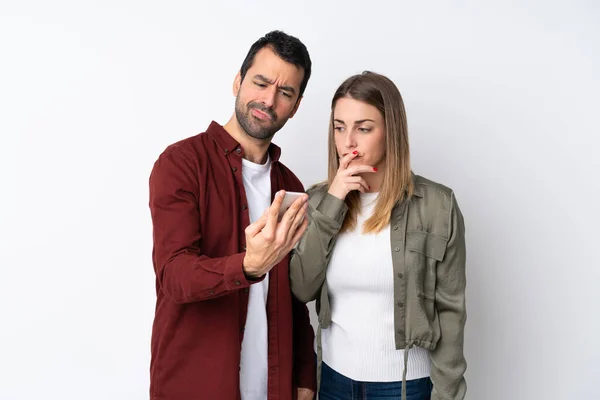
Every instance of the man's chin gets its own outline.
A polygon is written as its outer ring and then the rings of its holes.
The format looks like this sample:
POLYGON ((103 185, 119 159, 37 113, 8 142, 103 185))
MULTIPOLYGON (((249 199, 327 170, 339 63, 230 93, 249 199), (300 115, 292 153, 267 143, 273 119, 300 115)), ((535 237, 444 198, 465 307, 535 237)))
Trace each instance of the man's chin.
POLYGON ((253 130, 249 132, 246 132, 249 136, 255 139, 262 140, 268 140, 272 138, 274 136, 275 132, 273 132, 265 130, 253 130))
POLYGON ((266 127, 270 127, 274 125, 274 122, 270 120, 262 119, 252 116, 252 121, 254 125, 259 126, 262 128, 266 127))

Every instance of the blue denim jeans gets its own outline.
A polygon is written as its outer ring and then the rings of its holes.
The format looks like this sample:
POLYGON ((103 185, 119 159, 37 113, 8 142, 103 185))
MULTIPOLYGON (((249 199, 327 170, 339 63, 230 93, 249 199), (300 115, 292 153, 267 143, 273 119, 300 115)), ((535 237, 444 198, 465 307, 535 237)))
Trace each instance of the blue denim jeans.
MULTIPOLYGON (((322 363, 321 376, 321 381, 319 395, 319 400, 368 400, 401 399, 402 382, 365 382, 355 381, 338 373, 324 363, 322 363)), ((430 378, 407 380, 407 400, 430 400, 433 386, 430 378)))

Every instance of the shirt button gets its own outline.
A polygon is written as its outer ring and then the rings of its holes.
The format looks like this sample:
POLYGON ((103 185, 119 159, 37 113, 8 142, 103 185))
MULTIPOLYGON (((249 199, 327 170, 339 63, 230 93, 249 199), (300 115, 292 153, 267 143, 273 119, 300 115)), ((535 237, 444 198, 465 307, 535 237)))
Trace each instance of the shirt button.
POLYGON ((399 252, 401 250, 400 247, 396 247, 394 250, 397 252, 399 252))
POLYGON ((398 225, 394 225, 393 228, 393 230, 398 230, 398 225))
POLYGON ((243 292, 244 290, 244 293, 248 293, 249 292, 249 288, 244 288, 243 292))
POLYGON ((405 305, 401 302, 397 302, 397 306, 401 308, 405 305))
POLYGON ((398 278, 402 279, 403 277, 403 273, 399 273, 397 274, 398 278))
POLYGON ((232 167, 232 171, 235 172, 237 171, 237 167, 233 166, 235 167, 232 167))
POLYGON ((241 153, 241 149, 239 148, 237 148, 236 151, 237 154, 240 154, 241 153))
POLYGON ((243 248, 244 251, 246 251, 246 245, 244 245, 243 248))
POLYGON ((236 286, 237 284, 238 286, 242 284, 241 283, 239 280, 237 280, 234 282, 236 286))
POLYGON ((229 149, 224 149, 224 152, 227 153, 229 152, 229 149))
POLYGON ((247 210, 247 208, 248 208, 246 204, 243 205, 243 210, 247 210))

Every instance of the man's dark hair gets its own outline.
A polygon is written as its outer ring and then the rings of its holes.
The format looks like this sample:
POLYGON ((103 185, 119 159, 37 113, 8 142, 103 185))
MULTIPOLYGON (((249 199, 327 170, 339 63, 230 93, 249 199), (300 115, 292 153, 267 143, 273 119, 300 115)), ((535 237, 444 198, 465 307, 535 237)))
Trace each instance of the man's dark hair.
POLYGON ((240 71, 242 82, 247 72, 253 64, 256 53, 264 47, 269 46, 275 53, 279 57, 285 61, 303 69, 304 71, 304 76, 300 86, 300 90, 299 97, 303 95, 311 74, 311 60, 307 48, 300 40, 281 31, 276 30, 266 34, 265 36, 257 40, 251 47, 243 62, 240 71))

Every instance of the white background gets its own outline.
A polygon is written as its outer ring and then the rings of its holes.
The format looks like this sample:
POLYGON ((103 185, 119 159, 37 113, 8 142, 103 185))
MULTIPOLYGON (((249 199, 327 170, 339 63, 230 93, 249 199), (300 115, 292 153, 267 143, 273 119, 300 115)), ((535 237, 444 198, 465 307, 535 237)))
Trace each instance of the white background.
POLYGON ((154 160, 168 144, 203 131, 212 119, 224 124, 233 111, 232 81, 251 43, 271 29, 282 29, 305 42, 313 59, 314 72, 298 114, 274 139, 283 149, 283 160, 308 186, 326 177, 326 138, 330 98, 343 79, 366 68, 390 76, 400 88, 407 106, 414 171, 454 188, 466 219, 468 239, 468 321, 466 335, 468 400, 599 399, 600 276, 599 189, 600 4, 595 1, 360 1, 248 2, 64 1, 1 1, 0 8, 0 399, 120 400, 148 398, 149 342, 155 302, 147 180, 154 160))

